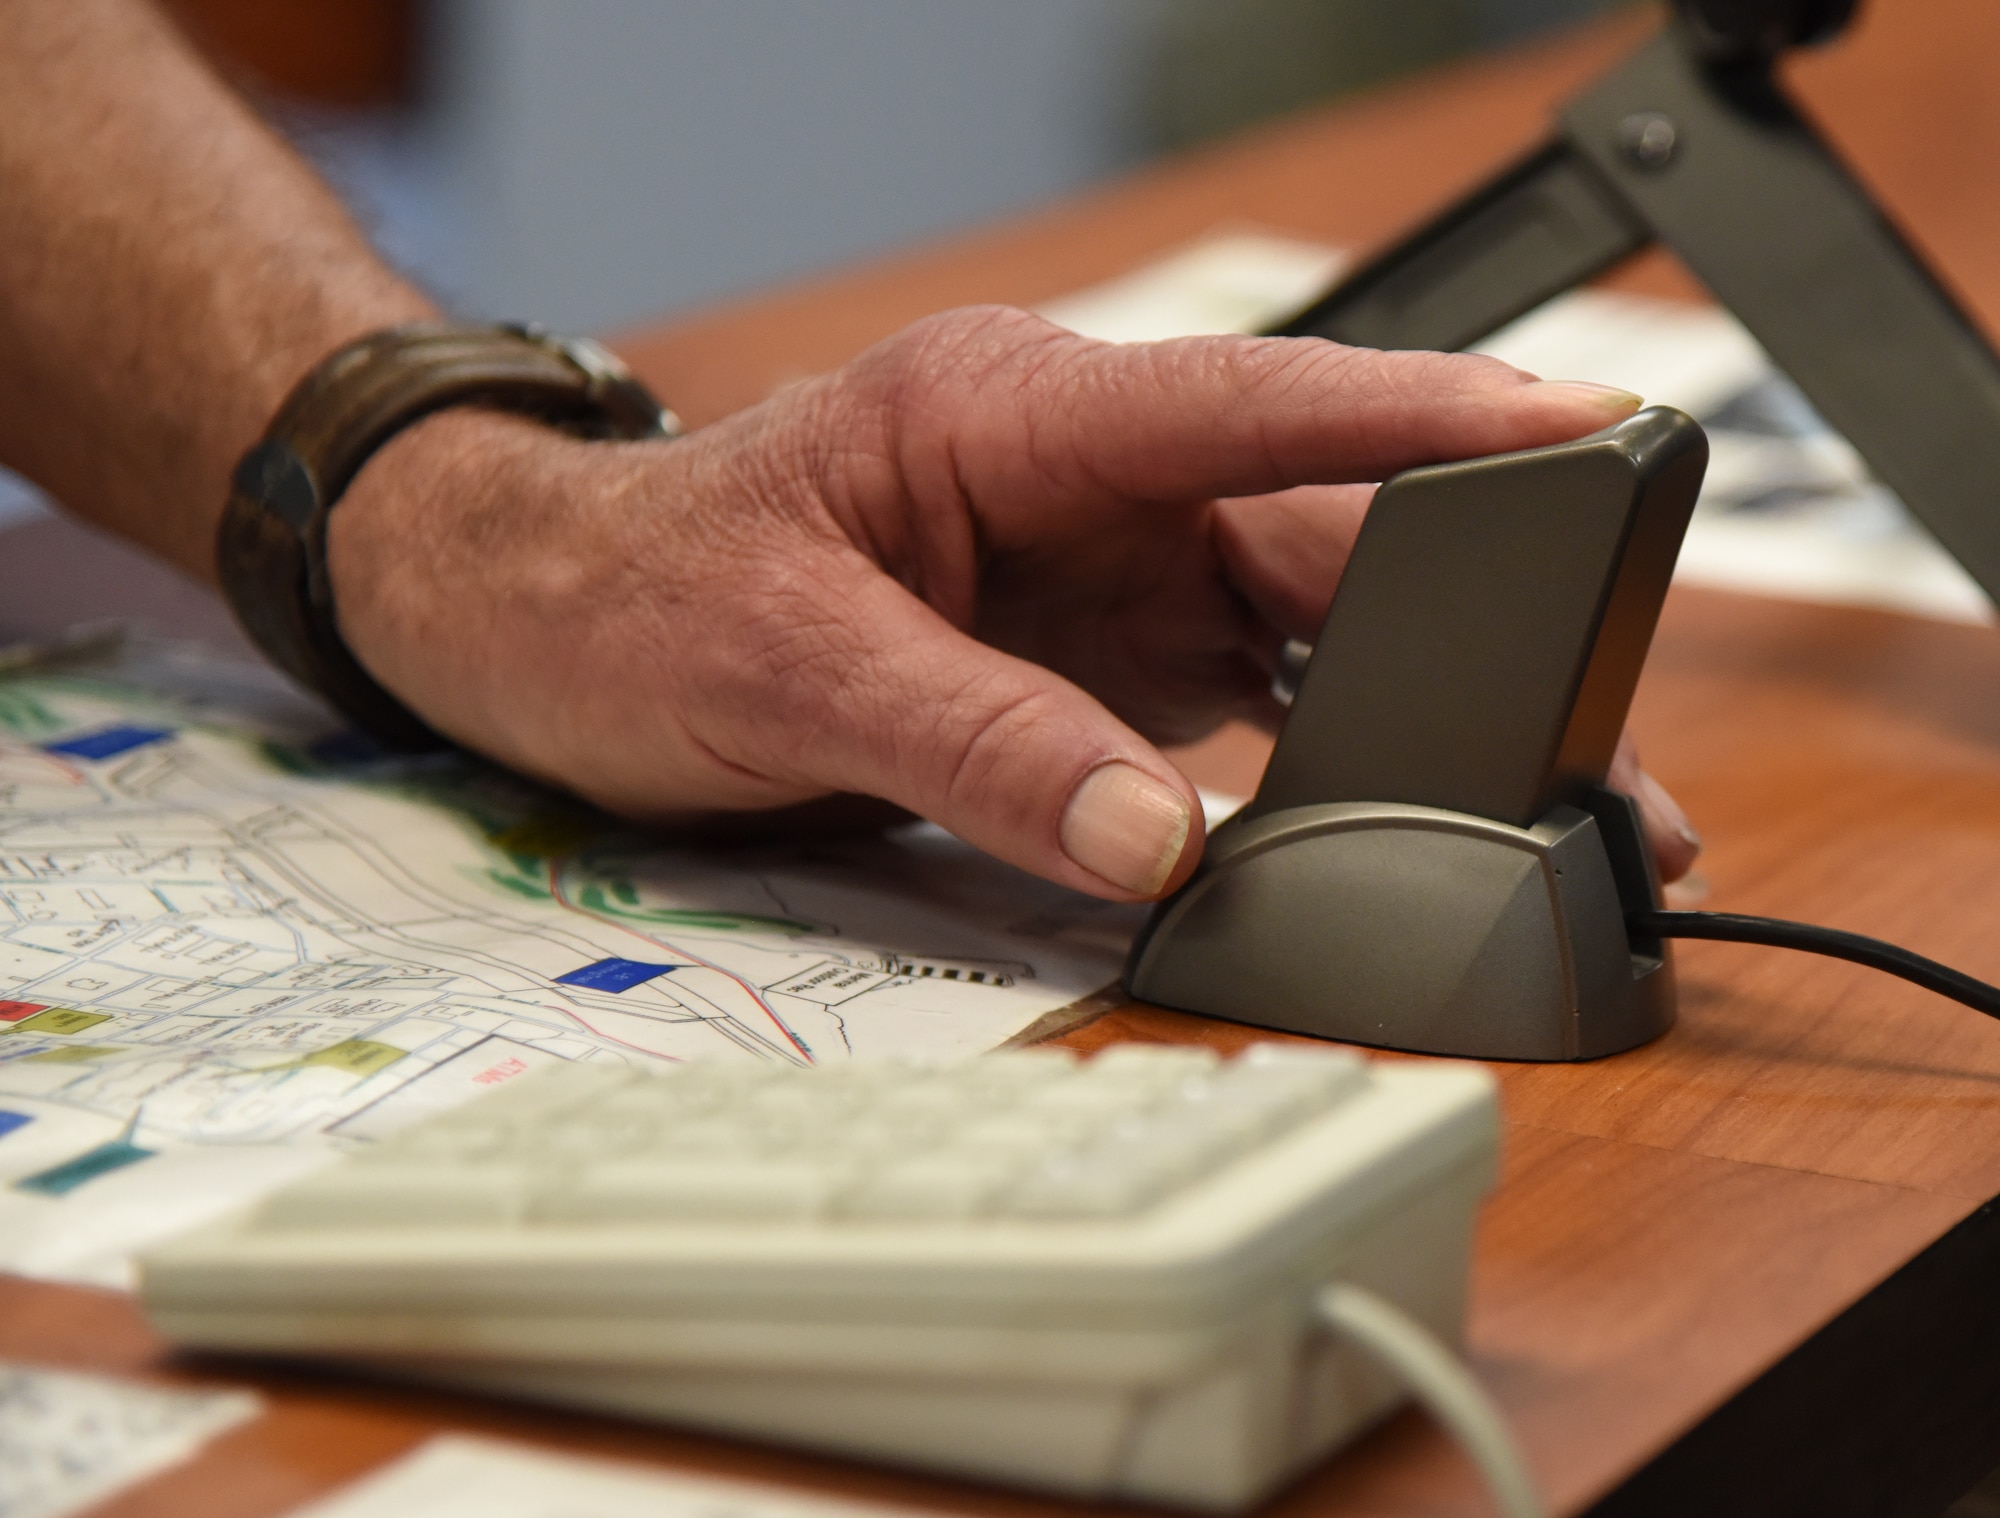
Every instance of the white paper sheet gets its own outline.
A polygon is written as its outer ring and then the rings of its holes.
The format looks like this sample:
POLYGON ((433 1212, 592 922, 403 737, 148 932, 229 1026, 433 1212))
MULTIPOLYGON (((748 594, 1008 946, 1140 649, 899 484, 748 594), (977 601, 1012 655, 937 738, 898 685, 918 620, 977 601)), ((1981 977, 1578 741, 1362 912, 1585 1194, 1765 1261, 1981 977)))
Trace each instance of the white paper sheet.
POLYGON ((549 1453, 524 1446, 462 1436, 442 1436, 330 1498, 295 1511, 287 1518, 888 1518, 914 1510, 813 1497, 773 1487, 668 1473, 632 1464, 549 1453))
POLYGON ((1303 241, 1246 231, 1222 233, 1199 241, 1133 271, 1043 305, 1039 314, 1084 335, 1114 342, 1151 341, 1174 336, 1255 331, 1285 318, 1338 275, 1350 260, 1345 251, 1303 241))
POLYGON ((256 1415, 259 1402, 250 1392, 185 1391, 0 1361, 0 1518, 57 1518, 86 1510, 121 1489, 187 1458, 216 1435, 256 1415))

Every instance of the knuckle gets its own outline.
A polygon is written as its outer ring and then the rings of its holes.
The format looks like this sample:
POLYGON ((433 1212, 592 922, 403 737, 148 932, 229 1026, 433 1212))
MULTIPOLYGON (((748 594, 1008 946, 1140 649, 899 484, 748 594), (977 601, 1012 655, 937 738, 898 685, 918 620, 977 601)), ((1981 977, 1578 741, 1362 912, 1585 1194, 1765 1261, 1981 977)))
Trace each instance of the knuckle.
MULTIPOLYGON (((952 700, 948 712, 938 714, 938 800, 955 808, 977 804, 990 810, 994 803, 1010 799, 1004 777, 1018 765, 1023 750, 1044 735, 1057 716, 1054 695, 986 671, 969 679, 952 700)), ((1026 798, 1013 797, 1018 806, 1026 798)))
POLYGON ((933 402, 939 395, 972 396, 1020 359, 1050 345, 1081 340, 1035 314, 1015 307, 991 305, 960 308, 924 317, 862 354, 847 370, 857 389, 893 411, 933 402))

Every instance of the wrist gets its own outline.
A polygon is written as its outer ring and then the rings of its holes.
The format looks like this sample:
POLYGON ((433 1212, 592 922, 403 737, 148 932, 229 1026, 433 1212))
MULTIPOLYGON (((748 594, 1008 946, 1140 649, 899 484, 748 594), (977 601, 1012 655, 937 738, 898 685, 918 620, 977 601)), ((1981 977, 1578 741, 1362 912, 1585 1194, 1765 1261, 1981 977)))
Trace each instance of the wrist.
POLYGON ((534 483, 550 470, 550 454, 586 446, 524 418, 467 407, 435 412, 404 429, 380 448, 357 474, 327 522, 326 559, 339 633, 367 673, 446 737, 492 751, 476 712, 479 650, 492 650, 499 607, 480 589, 494 587, 507 567, 530 502, 549 500, 550 492, 534 483))
MULTIPOLYGON (((534 418, 551 434, 594 439, 665 437, 678 425, 612 355, 588 341, 558 339, 531 328, 423 324, 375 332, 328 355, 294 386, 258 443, 238 464, 217 539, 217 561, 224 590, 244 627, 274 662, 344 713, 353 724, 394 748, 418 750, 440 746, 440 733, 369 671, 343 633, 328 555, 328 533, 343 516, 349 490, 371 459, 424 419, 454 407, 483 407, 534 418)), ((465 445, 417 448, 412 456, 461 472, 473 455, 465 445)), ((432 488, 456 502, 477 501, 486 491, 432 488)), ((398 544, 403 560, 427 561, 425 546, 398 544)), ((451 445, 455 433, 442 429, 427 436, 451 445)), ((501 536, 513 539, 517 523, 510 517, 501 536)))

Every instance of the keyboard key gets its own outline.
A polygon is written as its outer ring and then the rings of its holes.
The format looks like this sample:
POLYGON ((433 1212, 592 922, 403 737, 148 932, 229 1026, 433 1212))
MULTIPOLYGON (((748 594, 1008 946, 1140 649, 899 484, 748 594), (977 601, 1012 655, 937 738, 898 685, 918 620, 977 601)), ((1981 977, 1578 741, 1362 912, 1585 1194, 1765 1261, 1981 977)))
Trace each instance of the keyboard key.
POLYGON ((276 1194, 258 1212, 259 1225, 276 1230, 330 1228, 495 1225, 510 1223, 517 1214, 530 1177, 518 1167, 501 1165, 460 1165, 423 1161, 335 1167, 276 1194))
POLYGON ((735 1158, 762 1153, 769 1143, 768 1125, 747 1121, 745 1117, 718 1114, 664 1127, 659 1132, 652 1149, 663 1158, 690 1158, 702 1157, 735 1158))
POLYGON ((1089 1109, 1082 1111, 1015 1110, 979 1117, 952 1132, 945 1141, 953 1152, 1033 1157, 1071 1146, 1103 1126, 1102 1113, 1089 1109))
POLYGON ((382 1163, 407 1163, 417 1160, 448 1162, 486 1159, 506 1153, 511 1148, 512 1134, 507 1124, 488 1120, 447 1123, 441 1122, 414 1125, 376 1148, 357 1151, 352 1162, 363 1165, 382 1163))
POLYGON ((1019 1165, 991 1159, 953 1156, 910 1160, 884 1167, 846 1195, 838 1208, 844 1218, 875 1220, 955 1219, 974 1216, 1019 1173, 1019 1165))
POLYGON ((853 1108, 862 1100, 864 1094, 836 1078, 778 1081, 747 1093, 744 1104, 748 1110, 768 1115, 798 1118, 813 1117, 830 1118, 853 1108))
POLYGON ((933 1077, 917 1081, 902 1087, 888 1087, 880 1090, 871 1106, 872 1111, 886 1115, 951 1119, 964 1116, 969 1106, 981 1105, 977 1091, 957 1082, 933 1077))
POLYGON ((1141 1159, 1116 1155, 1094 1155, 1087 1157, 1060 1156, 1047 1161, 998 1202, 994 1212, 1005 1217, 1059 1221, 1087 1221, 1116 1218, 1140 1210, 1162 1196, 1170 1178, 1141 1159))
POLYGON ((1359 1057, 1340 1051, 1301 1050, 1294 1052, 1284 1046, 1258 1045, 1216 1077, 1218 1087, 1230 1098, 1243 1100, 1268 1109, 1276 1123, 1288 1123, 1326 1109, 1366 1088, 1366 1065, 1359 1057))
POLYGON ((1220 1057, 1214 1050, 1198 1047, 1134 1044, 1115 1046, 1098 1055, 1088 1067, 1094 1078, 1138 1078, 1157 1085, 1165 1085, 1175 1080, 1212 1071, 1220 1065, 1220 1057))
POLYGON ((1169 1116, 1122 1121, 1083 1153, 1086 1160, 1118 1165, 1156 1177, 1164 1184, 1179 1185, 1199 1178, 1248 1147, 1245 1135, 1226 1127, 1178 1121, 1169 1116))
POLYGON ((887 1161, 932 1148, 951 1132, 951 1124, 936 1117, 891 1115, 866 1111, 839 1122, 819 1137, 818 1142, 830 1153, 887 1161))
POLYGON ((1095 1080, 1078 1076, 1026 1093, 1020 1105, 1025 1111, 1079 1116, 1108 1118, 1122 1114, 1146 1103, 1150 1094, 1146 1088, 1137 1089, 1115 1080, 1095 1080))
POLYGON ((665 1162, 612 1162, 599 1165, 536 1196, 527 1213, 530 1224, 569 1222, 801 1222, 819 1214, 849 1175, 845 1170, 820 1164, 715 1160, 697 1163, 665 1162))
POLYGON ((994 1096, 1008 1096, 1061 1077, 1076 1070, 1081 1062, 1073 1051, 1061 1049, 1033 1049, 996 1052, 964 1063, 954 1071, 955 1078, 964 1089, 994 1096))

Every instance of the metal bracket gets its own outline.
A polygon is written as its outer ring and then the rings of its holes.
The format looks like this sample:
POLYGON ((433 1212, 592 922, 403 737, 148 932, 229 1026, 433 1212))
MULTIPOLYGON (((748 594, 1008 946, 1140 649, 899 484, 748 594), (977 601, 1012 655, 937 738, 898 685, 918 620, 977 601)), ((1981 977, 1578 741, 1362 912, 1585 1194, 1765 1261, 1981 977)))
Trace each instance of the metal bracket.
MULTIPOLYGON (((1682 18, 1559 111, 1555 137, 1365 266, 1276 331, 1380 348, 1459 349, 1657 240, 1670 247, 1751 332, 1830 423, 1995 600, 2000 602, 2000 358, 1963 309, 1774 81, 1770 48, 1722 49, 1712 13, 1730 9, 1719 0, 1683 0, 1682 18)), ((1823 36, 1847 18, 1838 6, 1771 43, 1823 36)))

